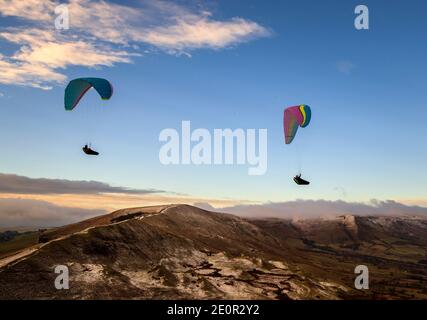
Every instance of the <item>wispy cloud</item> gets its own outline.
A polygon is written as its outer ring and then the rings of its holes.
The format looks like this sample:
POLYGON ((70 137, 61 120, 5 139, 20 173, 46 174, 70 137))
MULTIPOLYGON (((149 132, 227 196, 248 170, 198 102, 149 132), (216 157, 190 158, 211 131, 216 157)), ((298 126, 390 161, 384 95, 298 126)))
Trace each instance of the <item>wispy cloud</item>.
POLYGON ((56 5, 54 1, 44 0, 28 0, 24 1, 14 0, 0 0, 0 14, 4 16, 12 16, 19 17, 25 19, 39 21, 46 21, 50 19, 56 5))
POLYGON ((0 38, 18 47, 17 51, 10 55, 0 55, 0 83, 23 85, 47 89, 66 80, 65 69, 70 66, 96 67, 101 66, 112 66, 117 63, 130 63, 134 55, 140 55, 139 47, 144 45, 147 49, 154 48, 173 54, 188 53, 192 50, 203 48, 220 49, 232 46, 255 38, 267 36, 269 32, 266 28, 253 21, 238 17, 227 20, 216 20, 211 12, 196 10, 170 2, 149 0, 142 2, 139 7, 131 7, 105 1, 71 0, 67 2, 70 18, 70 29, 62 31, 54 30, 55 2, 47 0, 0 0, 0 16, 16 17, 15 25, 3 29, 0 33, 0 38))
POLYGON ((43 89, 50 89, 52 84, 65 82, 66 76, 62 71, 69 66, 97 67, 95 66, 112 66, 116 63, 130 63, 131 54, 122 50, 113 50, 107 46, 102 47, 91 42, 79 40, 70 41, 59 33, 52 31, 46 31, 35 29, 24 30, 13 28, 6 31, 0 32, 0 37, 11 43, 19 45, 20 49, 11 56, 6 57, 0 53, 0 83, 7 84, 30 86, 43 89))
POLYGON ((105 183, 96 181, 77 181, 56 179, 34 178, 10 174, 0 174, 0 193, 17 194, 97 194, 107 193, 130 194, 144 194, 161 193, 165 191, 149 189, 133 189, 121 187, 115 187, 105 183))
POLYGON ((120 62, 130 62, 129 58, 130 54, 125 51, 110 51, 108 47, 97 46, 93 43, 78 39, 74 41, 70 41, 60 34, 53 33, 36 29, 22 30, 9 28, 7 32, 0 32, 0 36, 10 42, 22 45, 19 51, 10 58, 15 61, 25 62, 34 65, 42 65, 54 69, 65 68, 71 65, 77 65, 89 67, 102 65, 107 66, 111 66, 115 63, 120 62))
POLYGON ((356 66, 351 62, 349 61, 343 60, 336 63, 336 67, 338 70, 340 72, 344 74, 349 74, 353 71, 356 66))
POLYGON ((24 85, 44 89, 50 89, 51 87, 49 83, 55 82, 59 83, 65 80, 66 76, 53 70, 52 68, 42 65, 16 61, 6 58, 0 54, 0 83, 18 85, 24 85))
POLYGON ((266 35, 267 30, 256 23, 240 18, 235 18, 230 21, 224 22, 211 20, 208 16, 197 16, 191 15, 188 19, 178 20, 172 26, 162 26, 148 30, 148 32, 139 35, 140 40, 158 47, 166 49, 171 52, 178 52, 206 47, 207 48, 219 49, 248 40, 255 37, 266 35))

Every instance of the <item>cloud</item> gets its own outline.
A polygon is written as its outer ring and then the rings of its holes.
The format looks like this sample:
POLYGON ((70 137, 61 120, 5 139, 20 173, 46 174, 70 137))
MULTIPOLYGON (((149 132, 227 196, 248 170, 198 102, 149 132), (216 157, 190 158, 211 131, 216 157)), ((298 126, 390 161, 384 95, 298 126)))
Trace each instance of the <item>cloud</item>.
POLYGON ((65 3, 69 11, 70 23, 70 30, 54 30, 55 1, 41 0, 0 0, 0 16, 15 17, 21 27, 5 28, 0 34, 0 38, 18 47, 17 51, 7 56, 0 54, 0 83, 21 85, 49 89, 54 85, 61 84, 66 80, 65 69, 71 66, 95 67, 104 66, 110 67, 118 63, 132 63, 132 57, 141 55, 137 50, 141 45, 147 47, 143 52, 148 52, 153 48, 172 54, 188 54, 192 50, 206 48, 218 50, 257 38, 270 35, 268 29, 252 21, 237 16, 228 20, 215 20, 211 12, 197 10, 169 2, 149 0, 140 3, 138 8, 105 1, 71 0, 65 3))
POLYGON ((219 210, 214 208, 228 207, 244 203, 253 203, 249 201, 226 199, 218 199, 194 197, 191 196, 165 192, 159 193, 87 193, 59 194, 47 193, 43 194, 21 193, 4 193, 0 192, 0 199, 27 199, 45 201, 60 206, 89 209, 101 209, 110 212, 124 208, 160 205, 175 203, 194 205, 201 206, 202 203, 213 205, 209 207, 204 207, 208 210, 217 211, 219 210))
POLYGON ((351 62, 349 61, 339 61, 336 65, 338 71, 344 74, 350 74, 356 66, 351 62))
POLYGON ((170 50, 171 52, 188 50, 200 48, 208 48, 219 49, 251 39, 258 36, 263 36, 267 34, 266 29, 255 23, 241 18, 235 18, 227 22, 223 22, 213 21, 206 17, 197 17, 193 16, 188 20, 178 20, 174 25, 163 27, 158 27, 148 31, 147 33, 139 35, 141 40, 158 47, 170 50))
POLYGON ((43 65, 30 63, 7 60, 0 53, 0 83, 7 84, 30 86, 42 89, 50 89, 52 88, 48 83, 65 81, 66 76, 60 73, 56 72, 51 68, 43 65))
POLYGON ((56 6, 54 1, 44 0, 27 0, 23 1, 15 0, 0 0, 0 15, 6 16, 10 16, 19 17, 25 19, 40 21, 46 21, 50 20, 54 11, 55 6, 56 6))
POLYGON ((81 40, 69 41, 59 33, 34 29, 23 30, 14 28, 6 31, 0 32, 0 37, 11 43, 20 45, 20 49, 12 55, 8 57, 0 54, 0 83, 6 84, 23 85, 44 89, 50 89, 52 84, 65 82, 66 77, 61 70, 71 66, 81 66, 86 67, 107 66, 111 67, 116 63, 130 63, 132 54, 122 50, 113 50, 107 47, 102 47, 93 43, 81 40))
MULTIPOLYGON (((427 217, 427 208, 416 206, 407 206, 394 201, 378 201, 374 200, 369 203, 353 203, 341 201, 311 200, 297 200, 283 203, 269 203, 258 205, 236 205, 220 209, 216 209, 207 202, 194 202, 195 205, 207 210, 226 212, 244 217, 255 218, 309 219, 316 218, 333 218, 337 216, 349 214, 359 216, 420 216, 427 217)), ((109 210, 78 207, 70 207, 65 204, 55 204, 45 200, 13 198, 0 198, 0 224, 2 228, 9 227, 51 227, 65 225, 107 213, 109 210)), ((151 199, 143 203, 139 202, 139 206, 173 203, 190 203, 193 201, 183 201, 179 199, 175 202, 170 199, 151 199)), ((101 197, 108 197, 108 195, 100 195, 102 201, 109 201, 101 197)), ((114 195, 112 199, 116 204, 118 199, 114 195)), ((121 209, 127 206, 123 206, 115 209, 121 209)), ((138 206, 136 199, 134 205, 138 206)))
POLYGON ((338 201, 316 200, 297 200, 288 202, 274 203, 268 203, 257 205, 238 205, 221 209, 221 211, 242 216, 254 218, 268 218, 272 217, 285 219, 302 218, 336 217, 342 215, 371 216, 423 216, 427 217, 427 208, 416 206, 409 206, 391 200, 383 201, 373 200, 368 203, 338 201))
POLYGON ((161 193, 164 191, 149 189, 132 189, 120 187, 115 187, 105 183, 94 181, 76 181, 55 179, 35 178, 30 178, 23 176, 8 174, 0 174, 0 193, 17 194, 97 194, 109 193, 124 194, 136 194, 140 195, 144 194, 161 193))
POLYGON ((20 50, 13 55, 11 59, 17 61, 25 62, 32 65, 42 65, 52 69, 65 68, 68 66, 77 65, 86 67, 99 66, 113 66, 113 64, 118 62, 129 63, 130 61, 128 52, 122 51, 111 51, 107 48, 96 47, 94 44, 80 40, 68 42, 58 35, 47 32, 41 32, 38 30, 27 30, 16 33, 12 29, 7 32, 1 32, 0 36, 12 43, 23 45, 20 50))
POLYGON ((2 229, 6 228, 21 227, 56 227, 76 222, 106 213, 105 211, 101 210, 74 208, 57 206, 48 202, 29 199, 0 199, 0 218, 2 229))

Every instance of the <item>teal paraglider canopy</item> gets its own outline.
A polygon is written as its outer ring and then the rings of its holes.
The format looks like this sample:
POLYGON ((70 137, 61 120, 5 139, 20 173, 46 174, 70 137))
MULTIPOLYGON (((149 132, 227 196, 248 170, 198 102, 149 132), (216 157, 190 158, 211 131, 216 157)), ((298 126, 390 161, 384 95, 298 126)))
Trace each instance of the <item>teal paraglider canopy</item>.
POLYGON ((65 90, 64 100, 65 110, 72 110, 76 107, 80 100, 89 89, 93 87, 96 90, 103 100, 106 100, 110 99, 113 93, 113 88, 111 84, 108 80, 100 78, 78 78, 70 81, 65 90))

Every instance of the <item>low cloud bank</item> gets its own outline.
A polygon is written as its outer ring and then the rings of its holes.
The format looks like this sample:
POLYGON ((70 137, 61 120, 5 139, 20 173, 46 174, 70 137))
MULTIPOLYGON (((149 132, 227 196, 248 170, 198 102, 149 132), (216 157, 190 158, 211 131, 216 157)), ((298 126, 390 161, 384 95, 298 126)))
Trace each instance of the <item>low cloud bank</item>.
POLYGON ((197 206, 207 210, 219 211, 234 214, 240 216, 254 218, 270 218, 270 217, 287 219, 298 218, 304 218, 335 217, 341 215, 372 216, 420 216, 427 217, 427 208, 416 206, 409 206, 390 200, 384 201, 372 200, 368 203, 338 201, 316 200, 296 200, 287 202, 273 203, 268 203, 256 205, 239 205, 218 209, 213 208, 212 206, 206 203, 198 203, 197 206))
POLYGON ((87 209, 64 207, 58 206, 45 201, 26 199, 0 199, 0 225, 2 229, 6 228, 21 227, 53 227, 60 226, 76 222, 106 213, 105 211, 96 209, 87 209))

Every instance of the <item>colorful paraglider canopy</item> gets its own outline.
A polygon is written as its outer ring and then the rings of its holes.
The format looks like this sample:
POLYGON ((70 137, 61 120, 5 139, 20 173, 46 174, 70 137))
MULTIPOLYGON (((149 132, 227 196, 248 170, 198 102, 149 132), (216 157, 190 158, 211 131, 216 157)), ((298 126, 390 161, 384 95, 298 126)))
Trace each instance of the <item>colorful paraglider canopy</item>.
POLYGON ((310 123, 311 117, 311 108, 307 105, 300 105, 286 108, 284 112, 284 128, 285 140, 286 144, 290 144, 293 140, 296 134, 299 127, 306 127, 310 123))
POLYGON ((113 88, 110 82, 105 79, 99 78, 80 78, 70 81, 65 90, 64 100, 65 110, 73 110, 87 91, 93 87, 99 94, 104 101, 110 99, 113 93, 113 88))

